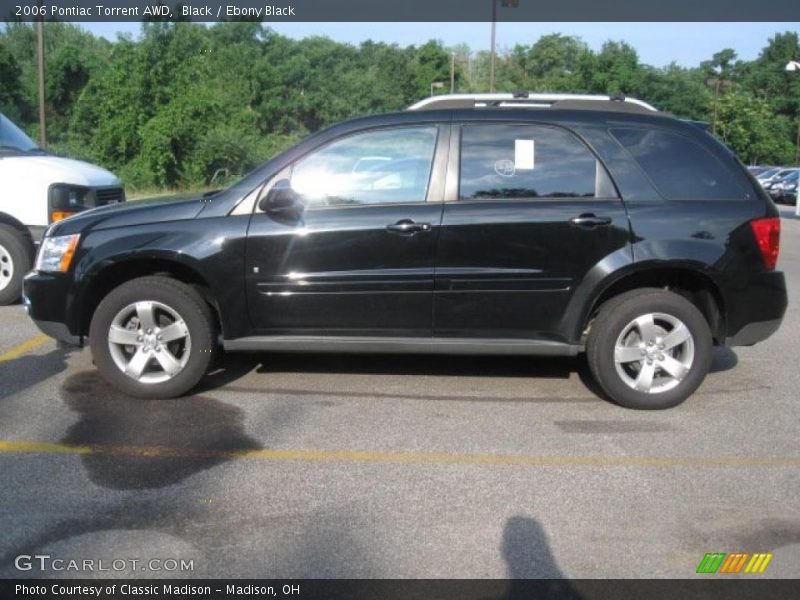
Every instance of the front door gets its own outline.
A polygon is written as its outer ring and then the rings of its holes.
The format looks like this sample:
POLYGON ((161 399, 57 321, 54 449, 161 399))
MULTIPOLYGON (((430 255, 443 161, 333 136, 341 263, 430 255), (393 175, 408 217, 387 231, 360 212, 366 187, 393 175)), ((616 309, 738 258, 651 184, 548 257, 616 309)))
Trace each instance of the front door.
POLYGON ((435 335, 449 337, 525 338, 564 341, 559 333, 571 295, 586 273, 606 256, 629 245, 630 233, 625 209, 603 167, 583 142, 570 132, 550 125, 495 123, 464 124, 460 129, 461 149, 457 196, 446 201, 438 250, 435 301, 435 335))
POLYGON ((257 211, 251 219, 246 252, 246 281, 250 318, 255 332, 262 335, 294 335, 431 336, 434 257, 442 210, 441 186, 430 186, 438 143, 445 147, 448 127, 424 125, 377 129, 348 135, 311 152, 291 167, 288 183, 302 201, 302 208, 279 211, 257 211))

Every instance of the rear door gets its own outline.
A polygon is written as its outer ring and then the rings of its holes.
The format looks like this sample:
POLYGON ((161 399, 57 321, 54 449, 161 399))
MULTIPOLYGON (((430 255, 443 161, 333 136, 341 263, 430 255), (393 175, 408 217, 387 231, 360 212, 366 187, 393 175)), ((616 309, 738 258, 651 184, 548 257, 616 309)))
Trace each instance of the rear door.
POLYGON ((579 138, 563 128, 526 123, 478 122, 454 127, 454 136, 460 136, 460 160, 451 160, 448 176, 448 194, 437 253, 437 268, 435 284, 434 327, 436 336, 547 339, 563 342, 558 333, 573 291, 586 273, 607 255, 631 243, 626 210, 602 164, 579 138))

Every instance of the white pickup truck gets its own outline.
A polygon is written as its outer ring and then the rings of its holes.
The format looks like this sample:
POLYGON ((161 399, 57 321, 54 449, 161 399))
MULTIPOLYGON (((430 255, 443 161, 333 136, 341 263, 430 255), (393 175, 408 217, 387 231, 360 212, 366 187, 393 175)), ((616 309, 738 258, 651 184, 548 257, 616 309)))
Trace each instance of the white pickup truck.
POLYGON ((124 201, 124 190, 118 178, 107 170, 84 162, 53 156, 42 150, 20 129, 0 112, 0 306, 15 302, 20 297, 23 276, 32 268, 36 246, 49 225, 84 209, 124 201))

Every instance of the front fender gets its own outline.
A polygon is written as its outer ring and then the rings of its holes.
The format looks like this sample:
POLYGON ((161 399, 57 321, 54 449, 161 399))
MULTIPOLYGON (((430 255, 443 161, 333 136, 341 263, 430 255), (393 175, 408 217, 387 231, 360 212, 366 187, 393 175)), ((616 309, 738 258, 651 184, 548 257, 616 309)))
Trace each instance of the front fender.
POLYGON ((229 321, 228 316, 246 314, 247 309, 244 291, 244 246, 249 215, 166 223, 156 223, 126 228, 89 231, 81 242, 73 272, 73 283, 67 303, 69 307, 70 330, 81 331, 88 318, 94 291, 112 281, 116 284, 119 272, 130 272, 132 277, 148 274, 148 265, 153 265, 156 271, 166 267, 167 272, 192 273, 192 278, 204 284, 220 308, 223 329, 238 327, 235 320, 229 321))

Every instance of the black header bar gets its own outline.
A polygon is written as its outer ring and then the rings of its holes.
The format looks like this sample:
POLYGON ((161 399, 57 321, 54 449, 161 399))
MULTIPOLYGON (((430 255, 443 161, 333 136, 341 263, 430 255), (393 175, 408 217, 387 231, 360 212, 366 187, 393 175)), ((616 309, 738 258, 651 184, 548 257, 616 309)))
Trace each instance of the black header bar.
POLYGON ((251 20, 269 23, 292 22, 479 22, 492 20, 492 4, 496 2, 496 17, 499 22, 584 22, 588 21, 705 22, 743 21, 747 22, 800 21, 800 10, 797 0, 674 0, 667 2, 644 0, 521 0, 512 3, 499 0, 182 0, 67 0, 0 0, 0 19, 7 21, 34 21, 40 19, 76 22, 81 21, 134 22, 153 20, 190 20, 204 22, 251 20))
POLYGON ((673 580, 426 580, 133 580, 83 580, 73 579, 53 580, 0 580, 0 596, 4 599, 45 599, 68 598, 72 600, 95 598, 114 600, 135 598, 225 600, 244 598, 263 600, 274 598, 289 600, 567 600, 601 600, 639 598, 650 600, 754 600, 783 600, 800 597, 800 580, 771 580, 754 577, 716 578, 712 575, 700 575, 693 579, 673 580))

